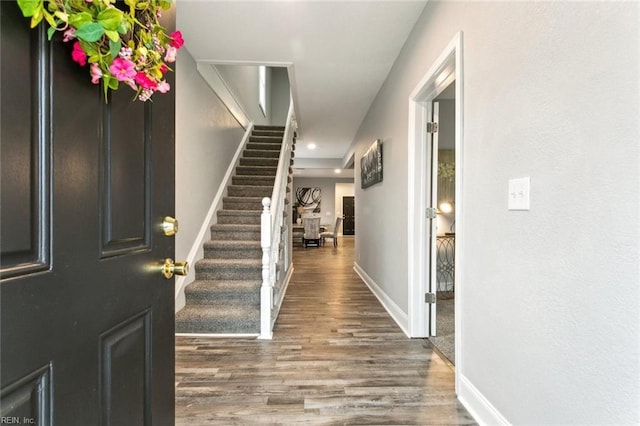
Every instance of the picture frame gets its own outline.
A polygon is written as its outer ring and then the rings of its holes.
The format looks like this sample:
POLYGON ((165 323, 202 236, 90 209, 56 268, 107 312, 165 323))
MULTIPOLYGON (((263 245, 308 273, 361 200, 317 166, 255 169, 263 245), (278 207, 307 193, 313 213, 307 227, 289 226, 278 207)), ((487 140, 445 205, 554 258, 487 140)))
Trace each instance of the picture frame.
POLYGON ((378 138, 361 158, 361 188, 367 188, 383 180, 383 162, 382 141, 378 138))

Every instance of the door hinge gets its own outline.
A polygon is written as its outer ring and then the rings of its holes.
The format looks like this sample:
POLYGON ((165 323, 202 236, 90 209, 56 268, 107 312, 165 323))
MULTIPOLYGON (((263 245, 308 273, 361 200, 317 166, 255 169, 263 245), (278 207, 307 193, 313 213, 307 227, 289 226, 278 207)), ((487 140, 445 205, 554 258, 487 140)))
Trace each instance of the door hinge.
POLYGON ((425 303, 436 303, 436 294, 434 293, 425 293, 425 303))
POLYGON ((436 122, 427 122, 427 133, 431 134, 433 133, 437 133, 438 131, 438 123, 436 122))
POLYGON ((437 217, 437 210, 436 208, 428 207, 430 208, 426 208, 426 218, 429 219, 436 219, 437 217))

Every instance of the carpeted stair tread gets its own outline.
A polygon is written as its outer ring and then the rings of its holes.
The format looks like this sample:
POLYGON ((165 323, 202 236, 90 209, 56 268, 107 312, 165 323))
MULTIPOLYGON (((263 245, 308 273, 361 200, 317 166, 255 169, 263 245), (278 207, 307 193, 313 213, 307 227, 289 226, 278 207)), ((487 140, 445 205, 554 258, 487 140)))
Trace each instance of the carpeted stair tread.
POLYGON ((260 293, 261 281, 255 280, 222 280, 218 281, 198 280, 188 285, 185 290, 185 295, 188 303, 192 303, 198 305, 207 304, 212 305, 217 307, 240 302, 256 307, 260 307, 260 293))
POLYGON ((261 259, 262 255, 262 249, 259 241, 252 240, 211 240, 203 244, 204 248, 204 254, 205 258, 231 259, 240 258, 251 259, 249 258, 261 259))
POLYGON ((243 157, 248 158, 279 158, 280 154, 280 150, 267 150, 249 149, 245 149, 243 153, 243 157))
POLYGON ((249 141, 247 144, 246 149, 253 150, 276 150, 280 153, 281 146, 280 144, 261 142, 253 142, 249 141))
POLYGON ((277 167, 279 158, 268 158, 264 157, 250 158, 242 157, 244 158, 240 158, 239 165, 242 166, 262 166, 277 167))
POLYGON ((261 224, 261 210, 219 210, 217 213, 218 220, 218 224, 245 224, 243 225, 252 224, 261 224))
POLYGON ((231 197, 271 197, 273 192, 273 185, 269 186, 257 185, 228 185, 228 195, 231 197))
POLYGON ((232 177, 232 185, 269 185, 273 187, 275 180, 275 176, 265 176, 253 175, 237 176, 237 175, 232 177))
POLYGON ((255 308, 244 306, 236 306, 214 307, 204 305, 188 305, 184 309, 177 313, 175 324, 176 333, 201 333, 224 334, 239 334, 244 333, 256 334, 260 332, 260 310, 255 308))
POLYGON ((201 280, 260 280, 262 276, 262 264, 260 259, 211 259, 206 258, 198 260, 195 264, 195 269, 196 279, 201 280))
POLYGON ((238 165, 236 168, 236 175, 253 176, 274 176, 274 179, 277 172, 277 166, 253 166, 255 165, 248 166, 238 165))
POLYGON ((263 196, 261 197, 223 197, 223 208, 233 210, 254 210, 263 208, 262 203, 263 196))

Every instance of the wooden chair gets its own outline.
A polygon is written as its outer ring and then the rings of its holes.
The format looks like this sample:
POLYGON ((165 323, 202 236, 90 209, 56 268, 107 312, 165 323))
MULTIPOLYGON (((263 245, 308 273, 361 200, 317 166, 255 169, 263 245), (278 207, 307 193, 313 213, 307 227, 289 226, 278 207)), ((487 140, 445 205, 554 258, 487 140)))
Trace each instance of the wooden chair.
POLYGON ((338 234, 343 218, 341 217, 337 217, 333 231, 328 231, 320 233, 322 245, 326 244, 325 243, 326 238, 332 238, 334 247, 338 247, 338 234))
POLYGON ((320 234, 320 217, 307 217, 303 219, 304 232, 303 237, 303 247, 305 248, 311 244, 319 248, 321 239, 320 234))

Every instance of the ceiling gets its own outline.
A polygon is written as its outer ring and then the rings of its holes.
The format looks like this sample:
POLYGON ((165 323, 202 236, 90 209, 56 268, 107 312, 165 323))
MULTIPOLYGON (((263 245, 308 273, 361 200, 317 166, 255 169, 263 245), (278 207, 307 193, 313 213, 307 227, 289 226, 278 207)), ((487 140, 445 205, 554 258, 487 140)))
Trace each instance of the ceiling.
POLYGON ((186 41, 186 47, 198 62, 279 65, 288 67, 297 115, 299 139, 296 148, 296 167, 303 163, 299 175, 310 169, 325 169, 328 176, 336 176, 333 169, 345 166, 347 152, 361 123, 425 5, 425 1, 246 1, 178 0, 177 24, 186 41), (314 150, 307 148, 310 143, 317 144, 314 150))

